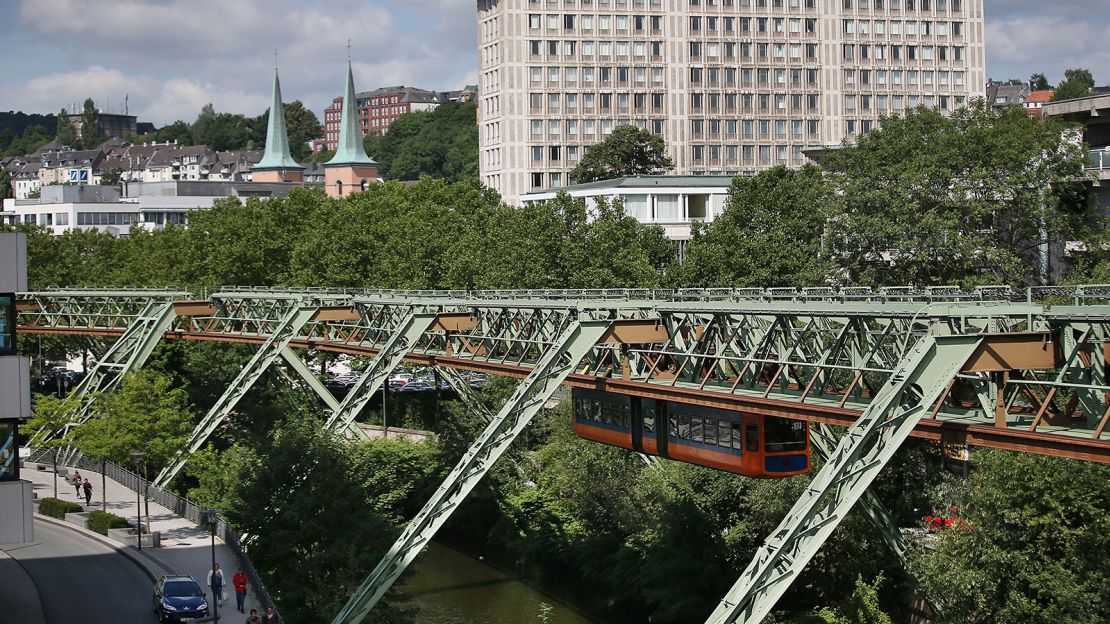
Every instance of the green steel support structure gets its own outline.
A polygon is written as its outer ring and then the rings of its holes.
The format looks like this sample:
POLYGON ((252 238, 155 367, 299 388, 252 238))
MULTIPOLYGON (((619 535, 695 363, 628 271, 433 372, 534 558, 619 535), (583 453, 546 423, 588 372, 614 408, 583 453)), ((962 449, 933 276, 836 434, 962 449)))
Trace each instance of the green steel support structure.
POLYGON ((362 621, 386 592, 490 468, 524 429, 575 366, 600 339, 610 325, 609 321, 573 320, 546 352, 529 374, 448 476, 341 611, 333 620, 333 624, 353 624, 362 621))
POLYGON ((334 621, 359 622, 560 384, 811 422, 813 449, 827 456, 826 464, 708 621, 758 623, 857 501, 895 552, 903 551, 900 534, 866 489, 907 436, 1110 463, 1110 388, 1105 377, 1110 351, 1110 286, 1068 288, 1017 292, 1004 288, 982 288, 969 294, 951 289, 702 289, 682 291, 493 291, 459 292, 223 289, 205 297, 161 291, 63 290, 20 294, 19 332, 120 338, 117 360, 132 368, 147 356, 163 326, 165 338, 256 344, 260 349, 201 424, 179 459, 158 478, 161 484, 173 478, 187 454, 198 449, 271 363, 284 357, 292 383, 300 379, 323 400, 330 429, 343 434, 393 369, 403 361, 436 367, 470 409, 488 415, 457 370, 468 370, 523 379, 514 395, 334 621), (335 400, 295 350, 318 349, 372 358, 355 391, 342 401, 335 400), (178 313, 163 320, 149 305, 178 303, 178 313), (838 441, 823 428, 827 423, 849 428, 838 441))

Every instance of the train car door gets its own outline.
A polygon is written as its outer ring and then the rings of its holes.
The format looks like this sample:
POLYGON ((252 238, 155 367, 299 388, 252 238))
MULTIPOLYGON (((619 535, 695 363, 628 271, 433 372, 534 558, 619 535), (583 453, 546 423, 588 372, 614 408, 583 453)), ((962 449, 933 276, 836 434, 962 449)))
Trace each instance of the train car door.
POLYGON ((630 400, 631 431, 632 445, 633 450, 639 453, 644 453, 643 434, 644 421, 641 406, 642 398, 633 396, 630 400))

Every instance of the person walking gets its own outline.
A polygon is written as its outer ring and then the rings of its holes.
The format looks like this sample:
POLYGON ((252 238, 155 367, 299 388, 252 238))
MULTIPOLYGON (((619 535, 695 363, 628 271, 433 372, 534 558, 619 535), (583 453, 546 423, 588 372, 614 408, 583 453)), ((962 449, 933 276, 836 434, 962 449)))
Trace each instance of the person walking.
POLYGON ((75 488, 76 495, 79 499, 81 497, 81 493, 83 482, 81 477, 79 471, 75 471, 74 476, 72 482, 75 488))
POLYGON ((252 608, 250 611, 250 615, 246 621, 246 624, 261 624, 262 620, 259 618, 257 610, 252 608))
POLYGON ((265 615, 262 620, 262 621, 266 623, 271 624, 278 622, 277 616, 272 606, 267 606, 265 615))
POLYGON ((83 488, 86 502, 86 506, 91 505, 91 500, 93 489, 91 482, 87 479, 88 478, 84 479, 83 488))
POLYGON ((218 563, 216 563, 208 574, 208 586, 213 590, 213 600, 223 604, 223 587, 224 583, 223 574, 218 563))
POLYGON ((238 611, 242 613, 246 613, 244 606, 247 593, 248 579, 243 570, 239 568, 233 577, 233 585, 236 597, 238 611))

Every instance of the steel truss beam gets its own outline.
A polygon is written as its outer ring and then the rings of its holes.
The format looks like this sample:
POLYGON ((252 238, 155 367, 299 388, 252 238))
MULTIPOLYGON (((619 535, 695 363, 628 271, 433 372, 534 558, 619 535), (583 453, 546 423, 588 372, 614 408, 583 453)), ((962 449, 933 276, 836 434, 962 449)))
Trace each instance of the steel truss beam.
POLYGON ((475 442, 471 446, 424 507, 411 522, 370 575, 360 586, 334 620, 332 624, 355 624, 362 621, 370 611, 490 468, 525 428, 576 365, 601 338, 610 326, 610 321, 571 320, 537 362, 529 374, 475 442))
POLYGON ((241 399, 283 353, 293 339, 316 312, 317 306, 313 304, 299 304, 293 306, 284 314, 262 346, 247 363, 202 420, 195 428, 185 448, 159 474, 153 483, 162 488, 174 479, 187 460, 188 456, 202 448, 210 436, 234 409, 241 399))
POLYGON ((887 382, 882 385, 866 410, 840 441, 831 457, 780 524, 771 534, 737 581, 707 620, 707 624, 745 623, 756 624, 766 617, 778 600, 859 499, 921 418, 925 417, 985 338, 981 335, 924 336, 898 364, 887 382))

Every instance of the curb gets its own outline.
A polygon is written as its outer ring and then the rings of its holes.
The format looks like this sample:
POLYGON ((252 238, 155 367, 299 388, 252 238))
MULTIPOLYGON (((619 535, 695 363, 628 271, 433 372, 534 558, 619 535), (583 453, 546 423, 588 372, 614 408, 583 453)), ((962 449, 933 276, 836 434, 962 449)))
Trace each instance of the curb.
POLYGON ((79 533, 88 538, 93 539, 116 551, 129 559, 143 570, 150 578, 153 584, 160 576, 173 574, 173 571, 154 559, 128 546, 122 546, 98 533, 80 527, 73 524, 40 514, 36 511, 33 518, 55 526, 79 533))

